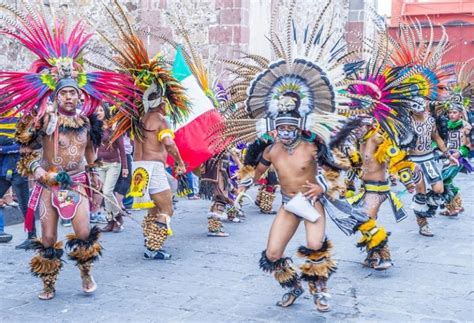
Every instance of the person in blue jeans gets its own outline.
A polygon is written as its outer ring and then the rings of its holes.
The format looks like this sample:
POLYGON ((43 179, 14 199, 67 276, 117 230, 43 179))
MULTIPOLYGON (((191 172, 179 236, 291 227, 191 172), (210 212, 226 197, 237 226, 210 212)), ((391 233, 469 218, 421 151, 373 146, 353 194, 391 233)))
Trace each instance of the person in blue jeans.
POLYGON ((1 207, 0 209, 0 243, 7 243, 12 240, 12 235, 4 232, 4 211, 1 207))
MULTIPOLYGON (((12 187, 15 194, 16 194, 21 212, 25 216, 28 207, 29 193, 28 178, 20 175, 17 170, 17 164, 20 157, 20 145, 14 140, 15 130, 15 126, 19 118, 11 116, 5 115, 0 118, 0 198, 3 197, 10 187, 12 187)), ((36 238, 36 232, 34 224, 33 227, 33 231, 29 232, 26 240, 14 248, 19 249, 25 249, 31 239, 36 238)))

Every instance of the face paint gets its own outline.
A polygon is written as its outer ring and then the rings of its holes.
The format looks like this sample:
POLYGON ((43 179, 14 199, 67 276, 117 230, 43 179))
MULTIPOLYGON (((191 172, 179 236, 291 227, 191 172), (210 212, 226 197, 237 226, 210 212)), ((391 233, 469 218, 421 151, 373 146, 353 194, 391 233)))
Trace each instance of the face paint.
POLYGON ((425 103, 423 99, 421 98, 415 98, 414 100, 410 102, 410 108, 412 112, 417 113, 423 113, 425 110, 425 103))
POLYGON ((298 138, 298 130, 297 128, 293 129, 287 129, 277 128, 277 135, 278 137, 284 144, 289 145, 295 142, 298 138))

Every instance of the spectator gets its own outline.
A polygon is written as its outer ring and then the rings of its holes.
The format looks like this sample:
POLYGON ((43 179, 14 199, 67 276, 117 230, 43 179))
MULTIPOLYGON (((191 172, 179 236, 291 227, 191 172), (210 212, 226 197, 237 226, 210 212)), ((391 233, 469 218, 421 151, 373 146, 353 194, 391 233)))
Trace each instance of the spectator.
MULTIPOLYGON (((29 192, 28 179, 20 175, 17 171, 16 166, 20 158, 20 145, 14 140, 15 132, 15 126, 19 119, 13 115, 12 111, 8 112, 0 118, 0 198, 3 197, 10 187, 12 187, 18 199, 20 209, 25 217, 28 208, 29 192)), ((29 240, 36 238, 36 231, 34 225, 32 232, 29 232, 25 241, 15 247, 17 249, 25 249, 29 242, 29 240)))
POLYGON ((12 240, 12 235, 4 232, 4 211, 1 207, 0 209, 0 243, 7 243, 12 240))
POLYGON ((193 178, 196 177, 192 172, 188 172, 186 175, 187 177, 189 190, 190 190, 187 196, 189 200, 198 200, 201 198, 198 196, 199 192, 199 188, 196 189, 196 180, 193 178))
POLYGON ((469 109, 467 112, 467 120, 471 126, 472 127, 469 138, 470 139, 471 147, 469 147, 470 149, 469 158, 471 162, 474 162, 474 104, 471 100, 470 104, 469 109))
POLYGON ((113 232, 117 233, 123 231, 123 220, 120 208, 118 206, 118 202, 115 197, 114 190, 116 184, 119 177, 128 177, 129 173, 125 151, 123 137, 120 137, 112 143, 110 142, 112 138, 112 130, 109 121, 111 116, 109 108, 104 105, 97 109, 97 118, 104 122, 104 132, 101 146, 98 151, 98 159, 101 165, 98 169, 99 175, 103 184, 103 189, 105 210, 107 214, 107 224, 102 230, 102 232, 113 232))
MULTIPOLYGON (((128 192, 131 183, 131 179, 132 175, 131 172, 129 172, 127 177, 119 177, 114 189, 115 195, 119 205, 124 213, 130 214, 125 207, 123 203, 124 197, 128 192)), ((127 162, 127 167, 130 171, 132 169, 132 157, 133 147, 130 139, 128 135, 124 135, 123 138, 124 148, 126 156, 127 162)))

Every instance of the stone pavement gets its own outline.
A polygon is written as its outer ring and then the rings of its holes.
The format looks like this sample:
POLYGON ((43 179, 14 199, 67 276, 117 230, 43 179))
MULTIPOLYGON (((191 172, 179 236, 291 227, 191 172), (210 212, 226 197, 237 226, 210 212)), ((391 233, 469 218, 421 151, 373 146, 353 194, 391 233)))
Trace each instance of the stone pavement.
MULTIPOLYGON (((15 235, 11 244, 0 245, 0 322, 126 322, 309 322, 340 321, 359 322, 363 321, 430 322, 472 321, 474 317, 473 254, 474 177, 461 174, 460 181, 467 211, 453 220, 439 216, 432 220, 432 227, 436 235, 433 239, 420 236, 413 216, 398 224, 394 220, 388 205, 384 205, 380 221, 392 234, 390 238, 394 266, 389 272, 375 272, 361 266, 364 255, 355 247, 356 237, 346 237, 328 220, 328 234, 335 244, 335 257, 340 268, 330 281, 332 311, 324 315, 314 309, 308 291, 292 308, 282 309, 274 305, 282 294, 282 290, 272 278, 258 269, 258 261, 265 244, 272 216, 259 214, 253 205, 247 206, 247 222, 239 224, 227 224, 226 228, 232 235, 228 238, 207 238, 206 233, 206 213, 209 201, 180 201, 172 223, 175 235, 168 240, 166 249, 174 255, 171 261, 149 261, 142 258, 143 247, 140 225, 143 213, 135 213, 132 219, 126 219, 126 230, 119 234, 103 234, 104 257, 95 266, 95 277, 100 287, 92 297, 81 294, 79 273, 72 262, 67 262, 59 277, 56 298, 48 302, 38 300, 36 295, 40 288, 40 280, 30 276, 27 265, 32 253, 14 250, 14 246, 24 238, 21 225, 7 226, 7 231, 15 235)), ((286 251, 292 257, 300 243, 304 243, 304 231, 302 225, 286 251)), ((60 237, 70 232, 71 228, 60 228, 60 237)), ((403 199, 408 202, 409 196, 404 194, 403 199)))

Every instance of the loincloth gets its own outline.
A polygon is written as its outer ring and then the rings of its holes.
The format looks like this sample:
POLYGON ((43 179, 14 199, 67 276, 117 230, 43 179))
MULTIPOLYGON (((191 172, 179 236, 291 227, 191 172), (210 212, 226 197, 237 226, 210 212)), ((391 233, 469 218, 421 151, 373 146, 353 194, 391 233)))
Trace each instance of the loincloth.
POLYGON ((365 201, 365 197, 369 195, 375 195, 379 196, 380 204, 384 202, 387 198, 388 199, 392 208, 393 213, 397 222, 399 222, 406 218, 408 214, 405 210, 401 201, 395 193, 391 191, 390 185, 388 181, 364 181, 364 186, 362 191, 352 197, 347 198, 347 200, 351 205, 355 205, 366 206, 367 201, 365 201))
MULTIPOLYGON (((434 155, 431 151, 430 153, 422 155, 409 155, 410 160, 417 164, 417 168, 423 175, 423 177, 429 185, 431 185, 437 182, 442 181, 442 176, 440 171, 434 159, 434 155)), ((415 181, 418 182, 422 179, 417 179, 415 173, 415 181)))
POLYGON ((51 205, 57 210, 58 214, 62 219, 69 220, 73 218, 76 214, 76 212, 84 196, 80 192, 80 185, 76 184, 81 184, 85 185, 85 197, 90 199, 92 195, 89 188, 90 184, 90 180, 86 172, 81 172, 81 173, 71 176, 71 180, 77 185, 72 185, 71 189, 62 189, 58 186, 47 187, 37 181, 33 188, 28 204, 28 208, 25 217, 25 228, 29 233, 32 229, 32 225, 34 221, 34 213, 38 206, 44 189, 48 189, 51 190, 51 205))
POLYGON ((155 194, 163 192, 167 190, 171 190, 164 164, 160 161, 133 161, 133 168, 130 191, 127 197, 134 197, 132 208, 137 209, 153 208, 155 205, 151 199, 150 194, 155 194))

